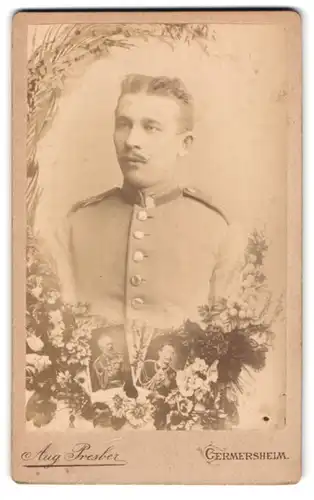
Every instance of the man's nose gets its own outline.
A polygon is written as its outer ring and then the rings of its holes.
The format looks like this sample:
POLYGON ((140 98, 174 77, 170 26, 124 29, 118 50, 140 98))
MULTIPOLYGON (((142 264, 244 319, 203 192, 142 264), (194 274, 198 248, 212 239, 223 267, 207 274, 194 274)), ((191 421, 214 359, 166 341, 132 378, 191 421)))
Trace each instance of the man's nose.
POLYGON ((128 147, 133 148, 138 148, 141 146, 143 139, 142 130, 138 127, 132 127, 126 139, 126 143, 128 147))

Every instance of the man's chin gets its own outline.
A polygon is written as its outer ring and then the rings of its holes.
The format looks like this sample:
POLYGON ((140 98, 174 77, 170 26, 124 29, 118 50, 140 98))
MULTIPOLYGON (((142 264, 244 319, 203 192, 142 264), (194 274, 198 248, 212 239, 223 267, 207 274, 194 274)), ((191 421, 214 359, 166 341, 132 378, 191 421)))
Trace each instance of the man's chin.
POLYGON ((132 172, 130 171, 125 174, 124 175, 124 180, 130 185, 137 189, 144 189, 149 188, 155 185, 158 181, 150 179, 148 179, 144 176, 141 175, 137 172, 132 172))

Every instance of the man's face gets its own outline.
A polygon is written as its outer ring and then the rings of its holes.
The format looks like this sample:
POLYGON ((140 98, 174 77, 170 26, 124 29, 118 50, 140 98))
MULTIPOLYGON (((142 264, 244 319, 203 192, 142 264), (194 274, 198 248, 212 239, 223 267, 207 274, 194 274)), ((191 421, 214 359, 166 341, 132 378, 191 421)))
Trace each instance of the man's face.
POLYGON ((170 365, 172 362, 174 358, 175 352, 173 347, 169 345, 165 345, 159 352, 159 362, 163 365, 170 365))
POLYGON ((187 133, 179 133, 180 129, 181 109, 179 104, 174 100, 168 97, 139 93, 137 94, 125 94, 120 98, 116 112, 114 140, 117 156, 123 176, 130 184, 139 189, 152 187, 167 181, 173 177, 177 159, 180 154, 185 154, 187 133))
POLYGON ((114 349, 113 343, 111 338, 107 336, 101 336, 98 341, 98 345, 102 353, 107 354, 112 353, 114 349))

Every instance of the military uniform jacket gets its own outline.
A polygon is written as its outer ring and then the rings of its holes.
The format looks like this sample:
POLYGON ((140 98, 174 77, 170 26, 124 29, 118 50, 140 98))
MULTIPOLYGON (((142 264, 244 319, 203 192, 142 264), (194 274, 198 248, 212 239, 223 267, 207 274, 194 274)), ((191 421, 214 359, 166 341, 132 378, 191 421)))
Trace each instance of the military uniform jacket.
POLYGON ((141 320, 155 327, 177 327, 186 319, 198 320, 198 306, 206 304, 217 295, 225 295, 236 280, 243 256, 243 245, 230 227, 224 215, 202 193, 195 189, 170 186, 159 193, 143 194, 125 185, 121 188, 116 188, 75 205, 68 215, 63 241, 67 264, 59 262, 65 295, 74 296, 76 300, 90 303, 94 313, 102 316, 112 323, 123 324, 127 321, 141 320))

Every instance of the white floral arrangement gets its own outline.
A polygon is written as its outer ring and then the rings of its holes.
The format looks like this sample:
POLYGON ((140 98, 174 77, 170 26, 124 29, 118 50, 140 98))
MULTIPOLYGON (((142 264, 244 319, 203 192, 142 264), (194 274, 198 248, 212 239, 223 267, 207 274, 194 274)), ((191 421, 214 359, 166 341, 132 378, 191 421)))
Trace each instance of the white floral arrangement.
MULTIPOLYGON (((160 331, 151 338, 149 349, 156 350, 156 346, 171 344, 181 351, 181 369, 169 368, 169 377, 166 371, 157 371, 153 376, 154 383, 145 384, 138 380, 134 382, 122 382, 118 389, 93 393, 89 373, 92 358, 91 341, 95 330, 106 326, 105 320, 89 315, 88 305, 64 303, 59 292, 59 283, 46 261, 34 246, 28 246, 27 271, 26 388, 32 394, 26 405, 26 417, 36 428, 46 425, 54 419, 60 401, 68 406, 71 427, 78 416, 92 422, 94 426, 109 427, 117 430, 123 428, 168 430, 227 429, 238 424, 238 393, 241 389, 240 378, 243 369, 262 370, 274 335, 272 325, 280 317, 282 310, 281 300, 274 301, 268 289, 266 277, 263 271, 264 259, 268 247, 263 233, 256 231, 249 238, 240 276, 239 286, 232 296, 221 297, 211 305, 203 305, 199 308, 200 318, 199 324, 186 321, 178 330, 160 331)), ((142 351, 135 356, 137 367, 144 364, 145 357, 142 351)), ((146 349, 144 341, 140 346, 146 349)))

